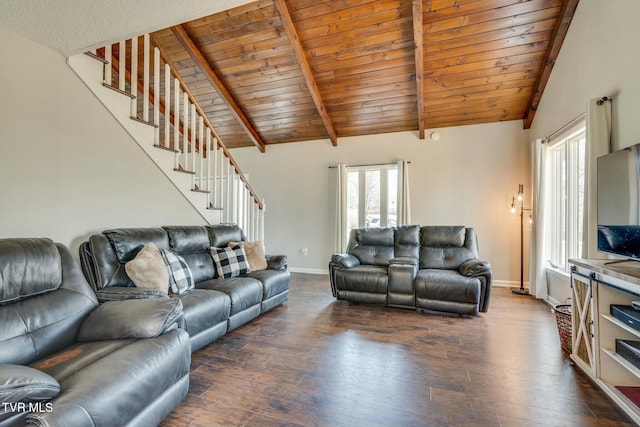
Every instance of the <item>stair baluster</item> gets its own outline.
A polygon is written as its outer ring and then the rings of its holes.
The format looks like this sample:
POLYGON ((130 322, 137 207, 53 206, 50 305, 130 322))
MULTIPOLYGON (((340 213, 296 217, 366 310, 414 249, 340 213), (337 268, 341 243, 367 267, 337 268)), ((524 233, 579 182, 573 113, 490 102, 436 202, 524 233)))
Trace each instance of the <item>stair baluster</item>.
MULTIPOLYGON (((189 89, 159 48, 153 45, 151 35, 145 34, 86 53, 91 57, 100 60, 104 65, 99 87, 106 86, 130 97, 129 118, 154 126, 152 137, 153 146, 174 151, 172 169, 192 174, 190 190, 207 193, 205 209, 221 210, 218 221, 236 223, 244 229, 249 239, 264 239, 264 202, 258 198, 209 121, 195 101, 189 89)), ((89 69, 70 57, 69 64, 85 82, 92 83, 94 78, 80 73, 89 69)), ((143 132, 133 130, 129 132, 145 150, 145 141, 141 140, 143 132)), ((88 84, 91 90, 100 98, 102 89, 88 84)), ((114 98, 105 99, 110 108, 114 108, 114 98)), ((116 114, 116 118, 127 128, 127 124, 116 114)), ((159 166, 163 163, 151 156, 159 166)))

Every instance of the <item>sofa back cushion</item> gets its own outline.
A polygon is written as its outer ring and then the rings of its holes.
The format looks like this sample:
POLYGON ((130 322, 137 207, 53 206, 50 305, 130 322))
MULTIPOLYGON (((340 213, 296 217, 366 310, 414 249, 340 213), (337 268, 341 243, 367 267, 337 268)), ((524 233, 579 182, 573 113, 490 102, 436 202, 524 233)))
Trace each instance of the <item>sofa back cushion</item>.
POLYGON ((463 262, 477 258, 477 243, 472 229, 461 226, 425 226, 421 228, 420 263, 420 268, 435 269, 444 269, 453 270, 458 268, 463 262))
POLYGON ((420 226, 416 225, 406 225, 397 227, 394 232, 394 257, 408 257, 417 258, 419 257, 420 243, 420 226))
POLYGON ((169 249, 169 242, 167 234, 165 230, 161 228, 123 228, 103 231, 103 233, 110 242, 118 259, 121 263, 125 263, 133 259, 146 243, 153 243, 160 249, 169 249))
POLYGON ((223 247, 227 247, 230 242, 238 242, 247 240, 245 235, 241 228, 234 224, 218 224, 216 225, 205 226, 209 235, 210 246, 222 248, 223 247))
POLYGON ((92 264, 92 284, 97 290, 108 287, 131 287, 135 286, 125 271, 125 264, 133 259, 146 243, 154 243, 158 249, 169 249, 169 241, 166 231, 161 228, 122 228, 107 230, 100 234, 93 235, 89 237, 90 256, 92 264))
POLYGON ((97 304, 95 294, 85 279, 77 263, 65 246, 53 243, 50 239, 0 239, 0 293, 4 298, 0 306, 0 364, 28 364, 54 353, 74 343, 80 325, 97 304))
POLYGON ((358 258, 362 264, 386 266, 394 256, 394 228, 361 228, 353 229, 350 234, 348 252, 358 258))
POLYGON ((49 239, 4 239, 0 248, 0 258, 2 262, 0 266, 0 304, 5 304, 57 289, 62 282, 62 272, 60 255, 53 241, 49 239))
POLYGON ((91 263, 89 271, 85 266, 85 272, 88 276, 92 276, 89 279, 96 290, 114 286, 125 287, 131 287, 135 286, 125 271, 125 263, 120 262, 112 244, 106 236, 102 234, 93 234, 88 241, 88 249, 85 254, 86 260, 83 261, 83 266, 91 263))
POLYGON ((205 226, 167 226, 163 227, 168 236, 170 245, 170 250, 183 257, 190 269, 195 283, 210 279, 215 276, 215 269, 211 255, 209 233, 205 226))

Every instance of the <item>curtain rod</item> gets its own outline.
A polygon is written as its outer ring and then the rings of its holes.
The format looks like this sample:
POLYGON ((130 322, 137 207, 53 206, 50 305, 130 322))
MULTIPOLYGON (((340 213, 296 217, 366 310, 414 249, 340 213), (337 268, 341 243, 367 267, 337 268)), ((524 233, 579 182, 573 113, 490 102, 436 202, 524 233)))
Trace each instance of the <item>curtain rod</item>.
MULTIPOLYGON (((543 143, 547 143, 554 137, 558 134, 564 131, 572 126, 577 122, 585 117, 587 113, 582 113, 566 124, 557 130, 551 133, 548 137, 543 140, 543 143)), ((609 101, 610 103, 614 99, 606 96, 601 97, 596 103, 599 106, 603 105, 605 102, 609 101)))
MULTIPOLYGON (((388 162, 386 163, 370 164, 350 165, 345 165, 348 167, 356 167, 375 166, 379 166, 394 165, 398 163, 396 162, 388 162)), ((335 165, 337 166, 329 166, 328 168, 333 169, 331 168, 336 168, 339 166, 335 165)), ((409 161, 407 161, 408 164, 412 163, 409 161)))
POLYGON ((555 131, 551 133, 548 137, 544 138, 543 143, 549 143, 552 138, 568 129, 569 128, 573 126, 579 121, 584 119, 587 113, 583 113, 573 119, 555 131))

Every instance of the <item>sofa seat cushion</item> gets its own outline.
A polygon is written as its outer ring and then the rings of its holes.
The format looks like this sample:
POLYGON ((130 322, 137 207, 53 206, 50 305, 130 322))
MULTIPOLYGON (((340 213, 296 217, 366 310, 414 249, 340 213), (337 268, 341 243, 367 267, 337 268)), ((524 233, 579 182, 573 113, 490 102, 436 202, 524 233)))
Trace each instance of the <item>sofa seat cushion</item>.
POLYGON ((182 303, 187 332, 193 336, 218 324, 227 321, 230 315, 231 303, 230 297, 226 294, 219 291, 207 289, 194 289, 185 292, 179 296, 182 303))
POLYGON ((468 277, 460 275, 457 271, 450 270, 428 269, 418 271, 415 281, 416 296, 417 300, 423 299, 445 301, 475 304, 479 304, 480 300, 480 279, 473 277, 468 277))
POLYGON ((95 341, 75 344, 48 357, 41 359, 30 366, 36 369, 45 372, 53 377, 60 382, 99 360, 113 353, 135 341, 135 339, 123 339, 117 340, 95 341))
POLYGON ((157 400, 161 395, 189 373, 190 361, 190 346, 188 334, 179 328, 162 335, 151 339, 96 342, 81 346, 84 351, 75 357, 69 357, 62 364, 68 368, 60 371, 61 363, 43 370, 58 380, 61 387, 61 394, 51 402, 54 410, 50 412, 31 413, 28 418, 33 420, 36 425, 92 425, 99 426, 114 425, 125 426, 148 406, 157 400), (97 351, 101 357, 93 357, 93 363, 87 363, 89 351, 97 351), (64 378, 56 376, 64 372, 64 378))
POLYGON ((267 300, 272 297, 288 290, 290 286, 290 274, 288 270, 274 270, 268 269, 266 270, 258 270, 250 272, 247 276, 251 277, 260 281, 263 287, 263 300, 267 300))
POLYGON ((238 277, 222 279, 212 279, 195 284, 198 289, 209 289, 219 291, 229 296, 231 301, 230 317, 262 302, 263 291, 263 287, 260 281, 250 277, 242 276, 244 277, 238 277))
POLYGON ((341 269, 336 272, 336 281, 337 289, 350 291, 383 294, 387 293, 388 282, 387 267, 371 265, 362 265, 348 269, 341 269))

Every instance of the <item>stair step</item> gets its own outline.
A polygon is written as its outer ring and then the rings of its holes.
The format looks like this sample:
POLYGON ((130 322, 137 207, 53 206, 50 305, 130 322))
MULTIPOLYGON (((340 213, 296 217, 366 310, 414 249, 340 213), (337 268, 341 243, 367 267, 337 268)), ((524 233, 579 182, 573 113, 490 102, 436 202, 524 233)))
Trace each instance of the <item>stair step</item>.
POLYGON ((189 174, 194 175, 197 173, 194 171, 190 171, 185 169, 181 166, 177 167, 179 168, 175 168, 173 169, 174 171, 189 174))
POLYGON ((157 125, 152 122, 143 120, 143 119, 134 116, 130 116, 131 119, 137 122, 148 125, 152 127, 157 128, 160 126, 158 125, 157 125))
POLYGON ((200 189, 198 185, 194 184, 194 188, 191 189, 192 192, 195 192, 208 194, 210 193, 209 191, 200 189))
MULTIPOLYGON (((164 126, 168 126, 175 132, 174 123, 166 117, 160 117, 160 125, 143 119, 146 115, 139 109, 143 90, 137 91, 137 86, 131 86, 131 75, 124 76, 126 85, 122 86, 122 68, 116 69, 111 65, 120 55, 112 53, 106 57, 102 48, 68 58, 68 63, 80 78, 113 115, 154 163, 158 166, 180 191, 185 198, 198 212, 207 223, 217 224, 231 219, 225 216, 228 207, 221 205, 223 201, 215 201, 212 196, 216 192, 210 183, 212 176, 199 176, 199 169, 204 169, 206 163, 208 172, 212 166, 207 156, 202 155, 205 144, 201 134, 185 125, 179 132, 179 139, 172 144, 172 138, 164 140, 164 126), (134 125, 133 120, 153 127, 153 131, 146 127, 134 125), (173 152, 173 156, 167 156, 154 149, 173 152), (104 87, 126 97, 111 95, 104 87), (209 194, 205 199, 195 193, 209 194), (171 169, 184 175, 172 174, 171 169), (185 147, 186 153, 181 152, 180 147, 185 147), (135 102, 122 102, 131 100, 135 102)), ((132 46, 130 41, 125 48, 125 56, 128 56, 132 46)), ((233 193, 232 197, 242 202, 242 195, 233 193)), ((188 94, 191 106, 192 95, 180 91, 180 98, 188 94)), ((214 145, 217 149, 225 148, 221 141, 219 146, 214 145)), ((151 109, 154 105, 148 102, 146 108, 151 109)), ((247 209, 247 214, 253 213, 247 209)), ((257 219, 263 221, 262 216, 257 219)))
POLYGON ((84 54, 104 64, 108 64, 109 62, 100 56, 92 52, 88 51, 86 52, 84 52, 84 54))
POLYGON ((106 82, 103 82, 102 85, 107 88, 117 92, 128 97, 132 99, 134 99, 137 97, 130 93, 119 89, 119 88, 112 85, 106 82))
POLYGON ((154 147, 160 149, 171 152, 176 153, 180 153, 180 151, 174 149, 169 147, 164 147, 166 146, 154 144, 154 147))

